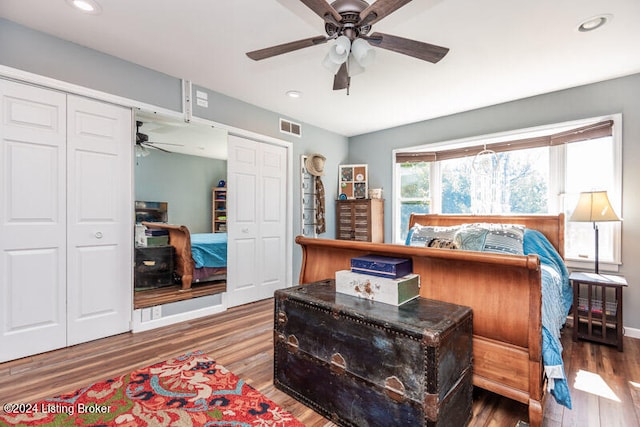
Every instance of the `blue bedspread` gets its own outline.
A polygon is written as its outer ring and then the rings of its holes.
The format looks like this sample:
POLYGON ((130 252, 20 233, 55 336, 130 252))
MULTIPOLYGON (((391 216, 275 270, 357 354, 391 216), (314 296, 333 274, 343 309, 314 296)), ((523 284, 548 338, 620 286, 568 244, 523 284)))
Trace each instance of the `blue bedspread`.
POLYGON ((200 234, 191 234, 191 241, 192 257, 195 262, 195 268, 210 267, 227 267, 227 233, 202 233, 200 234))
POLYGON ((542 233, 536 230, 525 229, 523 245, 524 254, 537 254, 540 258, 542 274, 542 309, 543 339, 542 348, 545 371, 549 380, 549 389, 557 402, 571 409, 571 398, 562 360, 562 346, 560 340, 560 331, 564 324, 572 303, 573 294, 569 279, 569 274, 564 262, 555 249, 542 233))

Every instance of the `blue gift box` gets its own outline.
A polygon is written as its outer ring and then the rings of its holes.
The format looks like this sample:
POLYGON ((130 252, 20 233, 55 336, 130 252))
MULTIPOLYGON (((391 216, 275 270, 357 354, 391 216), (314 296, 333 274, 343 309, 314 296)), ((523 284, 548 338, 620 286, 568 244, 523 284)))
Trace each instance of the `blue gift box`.
POLYGON ((405 276, 412 273, 412 263, 411 259, 389 257, 374 255, 366 255, 364 256, 356 257, 351 259, 351 271, 380 277, 393 278, 397 278, 405 276))

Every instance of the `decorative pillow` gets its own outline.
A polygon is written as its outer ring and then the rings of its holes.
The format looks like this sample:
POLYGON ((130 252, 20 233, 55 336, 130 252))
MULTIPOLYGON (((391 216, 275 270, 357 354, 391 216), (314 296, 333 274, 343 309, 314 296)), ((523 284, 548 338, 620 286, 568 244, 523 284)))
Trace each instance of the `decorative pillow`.
POLYGON ((429 242, 427 246, 430 247, 435 248, 454 249, 458 249, 458 246, 454 240, 439 238, 434 238, 429 242))
POLYGON ((523 248, 524 226, 512 224, 482 224, 487 227, 488 232, 486 236, 483 251, 488 252, 503 253, 520 255, 524 254, 523 248))
POLYGON ((406 244, 412 246, 426 246, 434 239, 440 239, 453 240, 460 226, 444 227, 440 226, 423 226, 416 223, 411 229, 407 237, 406 244))
POLYGON ((476 224, 463 224, 460 229, 456 234, 454 238, 454 241, 459 249, 471 251, 483 251, 485 244, 486 236, 488 233, 487 229, 476 224))

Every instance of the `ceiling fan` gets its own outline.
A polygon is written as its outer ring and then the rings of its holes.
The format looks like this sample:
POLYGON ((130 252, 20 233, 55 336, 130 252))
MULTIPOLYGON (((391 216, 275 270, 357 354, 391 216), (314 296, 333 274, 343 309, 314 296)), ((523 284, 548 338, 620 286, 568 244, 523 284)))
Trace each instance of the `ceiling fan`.
POLYGON ((137 157, 145 157, 149 155, 149 148, 155 149, 167 153, 171 153, 171 151, 165 149, 160 147, 156 146, 156 144, 172 145, 178 145, 176 144, 163 143, 155 142, 150 142, 147 134, 140 132, 140 128, 144 123, 141 121, 136 121, 136 144, 135 149, 137 157))
POLYGON ((246 53, 248 57, 256 61, 301 49, 326 43, 330 40, 337 40, 322 64, 335 72, 333 90, 349 89, 351 76, 361 72, 374 61, 375 52, 370 46, 382 48, 437 64, 448 53, 448 48, 382 33, 376 32, 369 35, 372 25, 411 1, 412 0, 377 0, 370 4, 363 0, 336 0, 330 4, 325 0, 299 0, 324 20, 326 36, 318 36, 282 44, 246 53))

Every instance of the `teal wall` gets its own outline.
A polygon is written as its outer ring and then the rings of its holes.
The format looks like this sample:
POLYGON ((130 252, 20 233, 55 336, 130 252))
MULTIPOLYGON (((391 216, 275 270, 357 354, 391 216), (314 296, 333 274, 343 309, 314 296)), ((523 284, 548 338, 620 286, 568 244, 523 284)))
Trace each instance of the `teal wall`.
POLYGON ((227 162, 222 160, 172 153, 165 153, 150 149, 150 155, 136 158, 135 169, 135 200, 143 201, 168 202, 168 222, 173 224, 186 225, 192 233, 208 233, 212 231, 212 188, 217 186, 220 179, 226 180, 227 162))

